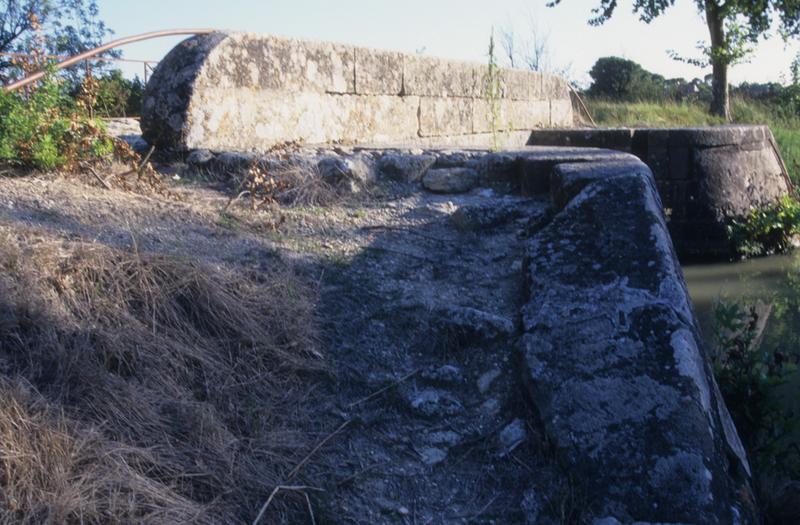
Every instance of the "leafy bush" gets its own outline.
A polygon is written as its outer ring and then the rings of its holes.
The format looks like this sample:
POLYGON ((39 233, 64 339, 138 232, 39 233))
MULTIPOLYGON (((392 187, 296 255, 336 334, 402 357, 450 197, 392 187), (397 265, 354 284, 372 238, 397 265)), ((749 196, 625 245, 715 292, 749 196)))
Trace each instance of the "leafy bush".
POLYGON ((791 247, 792 237, 800 233, 800 202, 792 196, 784 196, 779 202, 762 207, 752 209, 747 217, 732 220, 728 227, 729 236, 737 251, 744 256, 758 256, 785 252, 791 247))
MULTIPOLYGON (((92 99, 91 110, 93 115, 109 118, 138 116, 141 112, 141 106, 144 88, 143 82, 137 77, 132 80, 126 79, 120 70, 113 70, 102 76, 92 80, 92 99)), ((78 97, 80 92, 80 86, 72 95, 78 97)))
POLYGON ((35 169, 50 170, 62 168, 74 168, 81 161, 110 155, 114 149, 114 143, 101 122, 87 116, 87 112, 66 93, 62 86, 53 76, 49 76, 26 97, 18 93, 0 93, 0 160, 35 169))

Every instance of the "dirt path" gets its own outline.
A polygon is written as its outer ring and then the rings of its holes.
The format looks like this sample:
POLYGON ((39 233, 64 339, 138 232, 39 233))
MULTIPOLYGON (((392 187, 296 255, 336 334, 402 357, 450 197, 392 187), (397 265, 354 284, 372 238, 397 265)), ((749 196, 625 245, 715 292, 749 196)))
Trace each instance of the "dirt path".
POLYGON ((485 189, 458 196, 443 196, 400 185, 379 195, 329 206, 253 212, 243 205, 222 211, 231 195, 207 183, 174 184, 182 202, 105 190, 57 177, 0 178, 0 221, 57 236, 190 257, 213 265, 263 267, 276 257, 295 259, 321 287, 319 314, 324 326, 326 350, 333 374, 319 385, 323 400, 314 429, 321 439, 344 424, 305 467, 297 480, 325 490, 310 497, 317 523, 352 523, 357 524, 524 523, 567 514, 577 503, 551 460, 522 392, 514 349, 518 336, 518 313, 522 298, 522 240, 546 215, 546 202, 501 195, 485 189))
POLYGON ((548 480, 540 440, 521 392, 513 349, 517 336, 517 314, 522 296, 520 239, 529 225, 543 217, 543 203, 501 197, 486 192, 459 198, 417 194, 384 205, 389 210, 380 226, 361 230, 359 255, 338 265, 326 280, 322 303, 331 336, 329 354, 336 357, 338 371, 337 394, 342 419, 353 421, 329 461, 333 487, 323 506, 331 523, 525 523, 521 505, 533 479, 548 480))

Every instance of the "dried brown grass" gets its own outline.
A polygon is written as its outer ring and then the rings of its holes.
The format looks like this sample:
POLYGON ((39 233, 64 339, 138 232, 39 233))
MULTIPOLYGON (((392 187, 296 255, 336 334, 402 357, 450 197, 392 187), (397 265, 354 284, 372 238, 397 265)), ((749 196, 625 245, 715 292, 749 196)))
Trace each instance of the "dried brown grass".
POLYGON ((252 208, 257 209, 268 204, 280 204, 286 206, 324 206, 332 204, 341 198, 341 189, 324 179, 315 164, 299 162, 295 163, 284 163, 276 167, 264 162, 256 160, 250 164, 248 171, 242 175, 232 177, 235 182, 236 193, 227 206, 243 198, 249 200, 252 208))
POLYGON ((122 251, 96 245, 67 243, 27 237, 0 229, 0 523, 233 522, 252 520, 264 498, 310 448, 308 430, 311 413, 309 378, 322 367, 313 329, 314 300, 303 280, 286 268, 264 275, 243 276, 173 258, 122 251))

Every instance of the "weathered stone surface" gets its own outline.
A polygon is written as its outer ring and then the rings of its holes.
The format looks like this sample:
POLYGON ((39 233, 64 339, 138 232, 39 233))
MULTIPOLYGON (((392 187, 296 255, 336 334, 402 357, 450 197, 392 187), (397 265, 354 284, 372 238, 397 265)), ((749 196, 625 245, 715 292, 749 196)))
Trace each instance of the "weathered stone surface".
POLYGON ((197 87, 225 89, 225 88, 282 89, 297 91, 313 91, 323 93, 355 93, 354 76, 355 49, 351 46, 327 42, 304 41, 251 33, 230 33, 207 54, 202 73, 198 78, 197 87))
POLYGON ((704 207, 710 215, 721 221, 728 217, 745 215, 753 206, 760 206, 776 201, 790 190, 781 175, 781 168, 773 151, 767 147, 754 150, 745 149, 740 146, 724 146, 712 148, 694 150, 691 156, 692 170, 700 185, 698 195, 694 196, 696 201, 695 206, 704 207))
POLYGON ((227 35, 222 32, 186 39, 180 43, 162 59, 145 88, 143 99, 141 125, 144 139, 155 145, 171 147, 181 147, 184 143, 184 131, 187 126, 187 111, 191 102, 195 83, 209 54, 227 35))
POLYGON ((355 90, 358 95, 401 95, 403 88, 403 63, 404 57, 401 53, 363 48, 355 48, 355 90))
POLYGON ((378 168, 381 174, 391 179, 402 182, 414 182, 420 180, 434 163, 437 157, 431 155, 407 155, 388 153, 382 156, 378 162, 378 168))
POLYGON ((479 178, 478 174, 474 169, 468 168, 444 168, 429 170, 422 179, 423 186, 428 190, 439 193, 463 193, 472 189, 477 185, 479 178))
POLYGON ((442 390, 432 389, 426 389, 418 392, 414 392, 410 394, 408 400, 412 410, 422 416, 434 418, 435 417, 439 418, 452 415, 457 414, 463 411, 463 407, 460 401, 451 392, 442 390))
POLYGON ((546 73, 542 73, 543 96, 548 99, 553 98, 569 99, 570 90, 568 81, 562 77, 554 74, 546 73))
POLYGON ((357 155, 346 157, 327 157, 320 160, 317 164, 317 168, 323 180, 336 187, 345 189, 353 193, 357 193, 374 180, 374 169, 373 162, 366 155, 357 155))
POLYGON ((473 99, 467 98, 422 97, 420 101, 419 112, 419 132, 421 136, 463 135, 473 133, 472 119, 473 115, 473 99))
POLYGON ((280 91, 262 91, 258 97, 253 97, 248 90, 240 89, 218 90, 207 89, 202 95, 196 95, 190 113, 192 125, 185 131, 184 142, 190 148, 203 147, 220 150, 259 150, 265 144, 279 144, 285 142, 325 143, 341 140, 358 142, 370 137, 378 141, 395 140, 413 140, 417 135, 419 100, 414 97, 335 95, 306 91, 291 93, 280 91), (242 129, 251 130, 246 134, 242 134, 242 129))
POLYGON ((546 100, 543 89, 543 82, 544 74, 539 72, 515 69, 503 69, 500 74, 503 98, 513 100, 536 101, 546 100))
MULTIPOLYGON (((568 127, 573 125, 573 114, 571 101, 567 99, 550 99, 550 118, 549 127, 568 127)), ((546 126, 544 123, 542 127, 546 126)))
POLYGON ((197 167, 202 168, 214 159, 214 155, 211 151, 204 149, 199 149, 191 152, 186 158, 187 164, 197 167))
POLYGON ((730 218, 743 216, 753 207, 762 206, 776 201, 791 190, 790 183, 782 170, 774 149, 774 139, 768 127, 737 125, 706 128, 634 129, 627 128, 599 129, 533 130, 529 144, 599 146, 632 152, 649 166, 658 182, 662 200, 670 212, 670 228, 676 247, 681 257, 726 258, 731 255, 731 244, 727 238, 726 224, 730 218))
POLYGON ((522 101, 501 99, 492 103, 482 99, 474 99, 472 105, 472 130, 476 133, 484 133, 492 131, 491 120, 494 111, 496 111, 496 130, 503 131, 507 130, 530 129, 530 122, 536 122, 546 125, 551 121, 551 110, 549 101, 522 101))
MULTIPOLYGON (((481 65, 319 42, 314 42, 245 33, 216 33, 189 38, 172 50, 155 71, 147 86, 142 117, 143 136, 148 142, 163 149, 264 150, 281 143, 298 141, 308 143, 346 142, 361 143, 407 143, 441 145, 453 139, 460 144, 490 145, 493 140, 486 119, 486 106, 473 107, 482 100, 481 65)), ((553 123, 554 107, 559 113, 572 110, 568 95, 553 106, 548 98, 535 102, 528 99, 543 92, 542 76, 522 71, 508 71, 508 98, 502 99, 498 129, 529 129, 553 123)), ((559 82, 548 77, 548 93, 559 94, 559 82)))
POLYGON ((483 205, 463 206, 458 208, 449 218, 450 222, 457 228, 463 231, 477 231, 490 229, 499 226, 522 216, 523 211, 518 204, 509 202, 508 204, 502 205, 483 205))
POLYGON ((528 253, 529 301, 523 310, 523 342, 524 377, 547 433, 595 498, 596 514, 629 523, 634 521, 717 524, 756 523, 745 454, 718 390, 702 346, 680 267, 674 254, 653 177, 644 163, 611 162, 561 165, 555 168, 553 193, 563 196, 564 209, 529 242, 528 253))
POLYGON ((598 147, 624 151, 630 151, 634 132, 634 128, 583 128, 571 129, 556 128, 536 130, 532 133, 531 140, 532 144, 544 146, 598 147))
POLYGON ((403 94, 430 97, 476 97, 476 76, 475 69, 476 65, 472 63, 438 59, 433 57, 414 55, 405 55, 404 60, 404 77, 403 94))

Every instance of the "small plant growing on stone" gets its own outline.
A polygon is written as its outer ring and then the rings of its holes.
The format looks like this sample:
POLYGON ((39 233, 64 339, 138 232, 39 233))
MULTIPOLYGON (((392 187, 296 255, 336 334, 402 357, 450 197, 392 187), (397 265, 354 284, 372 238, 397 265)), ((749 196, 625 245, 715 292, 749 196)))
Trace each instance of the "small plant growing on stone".
POLYGON ((754 209, 744 218, 732 220, 728 227, 729 237, 738 253, 745 257, 766 255, 785 252, 791 248, 793 237, 800 233, 800 201, 791 196, 786 196, 776 203, 754 209))
POLYGON ((488 68, 483 80, 486 97, 488 104, 488 112, 487 117, 489 128, 492 134, 492 150, 498 150, 498 134, 501 116, 500 113, 500 99, 502 92, 502 73, 497 60, 494 35, 494 30, 492 30, 489 41, 488 54, 488 68))

